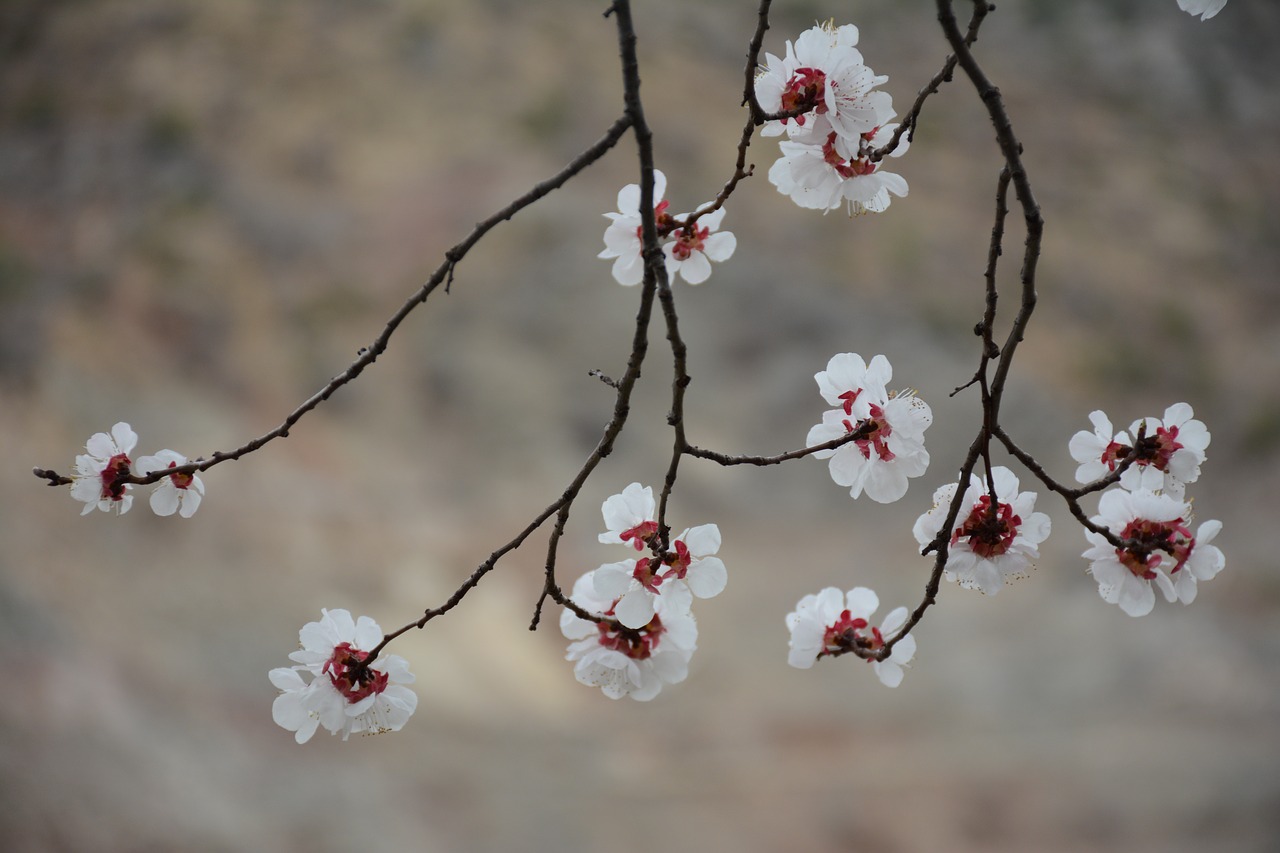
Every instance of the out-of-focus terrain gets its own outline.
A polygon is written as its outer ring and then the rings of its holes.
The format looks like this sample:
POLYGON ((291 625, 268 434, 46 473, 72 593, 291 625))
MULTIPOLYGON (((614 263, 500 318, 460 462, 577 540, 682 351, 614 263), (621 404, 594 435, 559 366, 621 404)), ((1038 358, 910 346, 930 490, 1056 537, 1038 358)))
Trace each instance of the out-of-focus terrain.
MULTIPOLYGON (((959 80, 929 102, 911 153, 895 164, 912 188, 883 215, 850 219, 797 210, 765 181, 773 142, 752 147, 758 173, 728 205, 740 249, 704 286, 676 292, 691 353, 690 439, 731 454, 798 448, 823 407, 810 377, 836 352, 883 353, 933 407, 932 468, 895 507, 851 501, 816 461, 750 471, 686 462, 672 509, 676 526, 719 522, 731 581, 724 595, 697 608, 702 635, 689 680, 647 704, 612 702, 573 681, 553 611, 537 634, 526 630, 539 585, 543 537, 511 556, 451 615, 395 643, 418 676, 419 710, 403 733, 344 743, 321 734, 304 748, 271 722, 268 668, 280 666, 320 607, 345 607, 396 628, 443 601, 468 573, 561 491, 608 419, 613 396, 586 372, 622 373, 636 299, 594 256, 617 190, 638 172, 628 145, 492 235, 460 265, 455 283, 412 316, 374 367, 265 451, 207 473, 208 500, 193 520, 154 518, 141 497, 130 515, 77 517, 80 505, 30 477, 33 464, 67 471, 87 436, 127 419, 141 435, 139 450, 211 454, 265 431, 347 364, 471 225, 556 169, 601 134, 621 110, 612 23, 582 2, 11 0, 0 4, 0 427, 7 463, 0 470, 0 635, 9 669, 0 704, 0 846, 7 850, 743 850, 1273 850, 1280 841, 1280 577, 1272 541, 1280 480, 1280 53, 1280 8, 1238 0, 1205 24, 1162 2, 1002 3, 983 31, 977 53, 1005 94, 1048 225, 1036 313, 1004 406, 1009 427, 1060 479, 1072 476, 1065 443, 1099 406, 1123 424, 1185 398, 1214 432, 1203 477, 1192 489, 1200 519, 1221 518, 1227 568, 1190 607, 1164 605, 1136 621, 1100 600, 1079 556, 1085 541, 1059 503, 1040 497, 1056 528, 1034 575, 990 600, 948 585, 918 633, 919 655, 899 690, 886 690, 855 660, 788 669, 783 617, 799 597, 827 585, 872 585, 887 607, 918 601, 929 564, 915 555, 910 525, 955 466, 977 423, 972 395, 946 396, 971 374, 998 157, 977 97, 959 80)), ((746 0, 637 3, 646 105, 676 209, 709 199, 728 176, 740 120, 741 59, 755 14, 746 0)), ((858 23, 864 55, 903 110, 946 55, 928 3, 778 3, 769 51, 819 18, 858 23)), ((597 542, 599 501, 634 480, 657 483, 667 463, 665 343, 657 332, 630 426, 579 502, 559 551, 562 581, 615 557, 597 542)), ((1012 306, 1021 233, 1013 216, 1002 280, 1012 306)))

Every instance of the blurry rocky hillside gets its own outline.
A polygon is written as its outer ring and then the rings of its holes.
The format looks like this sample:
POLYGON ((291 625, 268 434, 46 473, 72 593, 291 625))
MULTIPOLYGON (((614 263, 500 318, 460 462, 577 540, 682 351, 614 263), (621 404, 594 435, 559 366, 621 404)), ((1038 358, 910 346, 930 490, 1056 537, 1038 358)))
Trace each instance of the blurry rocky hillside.
MULTIPOLYGON (((789 670, 783 617, 799 597, 827 585, 876 587, 886 607, 917 602, 927 573, 909 528, 957 464, 977 425, 973 394, 947 395, 971 375, 998 156, 977 96, 959 79, 928 102, 912 151, 894 164, 912 189, 881 216, 801 212, 766 182, 774 142, 752 146, 757 173, 728 204, 739 251, 702 287, 676 289, 691 360, 690 440, 734 454, 798 448, 823 407, 811 378, 835 352, 882 353, 933 408, 932 468, 895 507, 851 501, 815 460, 758 471, 685 463, 672 511, 675 526, 719 522, 731 581, 723 596, 698 608, 701 641, 689 679, 649 704, 613 703, 573 681, 553 612, 529 634, 546 539, 537 534, 449 616, 395 643, 418 676, 419 710, 403 733, 343 744, 322 734, 303 748, 271 723, 268 679, 321 608, 347 607, 394 629, 442 602, 471 570, 561 492, 608 420, 613 396, 586 372, 622 373, 638 291, 617 286, 595 253, 618 188, 638 177, 629 140, 567 187, 493 232, 401 330, 377 365, 264 451, 207 473, 208 500, 193 520, 93 513, 30 476, 33 464, 66 471, 89 434, 129 420, 145 453, 167 446, 196 457, 261 435, 346 365, 473 224, 554 171, 602 134, 622 109, 612 22, 582 0, 0 0, 0 433, 9 449, 0 476, 0 639, 14 668, 0 704, 0 845, 4 850, 686 850, 1272 850, 1280 841, 1280 576, 1271 542, 1280 472, 1280 5, 1238 0, 1203 24, 1167 0, 1008 0, 984 26, 977 54, 1005 95, 1047 223, 1037 310, 1004 404, 1009 429, 1062 480, 1074 471, 1065 444, 1099 407, 1121 424, 1186 399, 1214 433, 1202 480, 1192 489, 1200 519, 1221 518, 1227 568, 1190 607, 1164 605, 1137 621, 1101 601, 1079 555, 1085 541, 1059 503, 1040 497, 1056 526, 1035 575, 990 600, 949 585, 918 633, 920 654, 900 689, 886 690, 855 660, 789 670)), ((647 111, 677 210, 711 198, 729 175, 741 120, 742 59, 756 14, 749 0, 645 0, 636 4, 647 111)), ((904 111, 947 54, 928 2, 777 2, 767 50, 819 20, 857 23, 864 55, 904 111)), ((630 426, 577 505, 559 553, 562 582, 614 557, 597 543, 599 501, 633 481, 657 483, 668 461, 666 344, 656 330, 630 426)), ((1015 304, 1020 226, 1012 215, 1003 272, 1004 308, 1015 304)))

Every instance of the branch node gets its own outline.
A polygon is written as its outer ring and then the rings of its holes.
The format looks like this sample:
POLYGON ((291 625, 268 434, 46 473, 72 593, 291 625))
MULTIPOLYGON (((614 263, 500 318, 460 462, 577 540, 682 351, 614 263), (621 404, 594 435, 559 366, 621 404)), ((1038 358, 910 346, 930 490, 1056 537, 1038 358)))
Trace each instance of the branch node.
POLYGON ((53 471, 35 467, 32 474, 37 477, 48 481, 47 485, 52 486, 68 485, 73 482, 72 478, 67 477, 60 475, 53 471))
POLYGON ((603 384, 616 390, 619 388, 619 383, 598 369, 593 369, 588 372, 588 376, 599 379, 603 384))

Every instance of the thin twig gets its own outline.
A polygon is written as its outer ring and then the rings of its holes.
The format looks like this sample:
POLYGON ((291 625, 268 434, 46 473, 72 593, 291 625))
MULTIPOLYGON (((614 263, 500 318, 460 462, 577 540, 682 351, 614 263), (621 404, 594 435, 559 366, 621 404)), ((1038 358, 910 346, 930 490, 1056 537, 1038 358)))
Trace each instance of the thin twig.
MULTIPOLYGON (((118 482, 146 485, 176 474, 192 474, 205 471, 224 462, 236 460, 256 451, 274 439, 287 437, 293 426, 304 416, 332 396, 337 390, 355 379, 384 352, 398 327, 415 308, 424 303, 442 282, 452 282, 455 267, 474 245, 493 228, 557 189, 608 152, 631 126, 631 115, 624 115, 617 120, 604 135, 551 177, 535 185, 525 193, 477 224, 465 238, 445 253, 445 259, 426 282, 395 312, 372 343, 360 349, 357 359, 344 371, 337 375, 290 413, 279 426, 230 452, 219 451, 183 465, 159 470, 148 475, 119 477, 118 482)), ((73 479, 37 467, 32 473, 54 485, 67 485, 73 479)))

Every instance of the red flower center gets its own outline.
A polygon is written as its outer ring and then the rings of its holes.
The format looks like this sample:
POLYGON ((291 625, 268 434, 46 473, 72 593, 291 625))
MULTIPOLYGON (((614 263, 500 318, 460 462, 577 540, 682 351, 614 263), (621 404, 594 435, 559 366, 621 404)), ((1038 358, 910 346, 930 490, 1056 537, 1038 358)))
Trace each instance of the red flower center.
POLYGON ((868 175, 876 171, 877 165, 866 157, 861 157, 851 160, 845 160, 835 147, 836 133, 831 132, 822 147, 824 161, 833 168, 843 178, 847 179, 858 176, 868 175))
MULTIPOLYGON (((670 201, 664 200, 656 204, 654 209, 655 213, 655 223, 658 234, 661 237, 670 232, 674 218, 668 211, 670 201)), ((643 239, 643 226, 637 226, 636 233, 638 238, 643 239)))
POLYGON ((633 573, 633 578, 639 582, 645 589, 656 594, 660 593, 658 587, 664 582, 665 576, 654 571, 651 567, 655 561, 648 557, 637 560, 633 573))
POLYGON ((818 656, 858 650, 865 652, 875 652, 884 646, 884 639, 878 627, 869 625, 865 618, 852 618, 850 610, 844 610, 837 621, 826 629, 824 636, 824 649, 818 656), (870 634, 863 633, 869 628, 870 634))
POLYGON ((873 403, 870 407, 870 417, 862 420, 855 425, 847 419, 842 422, 848 432, 859 431, 864 437, 854 439, 853 443, 859 448, 865 458, 870 459, 873 451, 881 461, 893 461, 897 456, 887 447, 887 440, 892 434, 892 427, 887 422, 883 409, 873 403))
MULTIPOLYGON (((169 475, 169 478, 176 488, 185 490, 189 488, 194 480, 194 475, 190 473, 175 473, 169 475)), ((173 468, 177 467, 177 462, 171 462, 168 468, 173 468)))
POLYGON ((126 479, 130 474, 131 461, 125 453, 119 453, 109 459, 105 468, 100 472, 101 486, 100 500, 121 501, 126 493, 126 479))
POLYGON ((606 648, 620 652, 635 660, 644 660, 650 657, 659 644, 660 638, 665 630, 659 617, 655 614, 648 624, 638 629, 630 629, 613 620, 606 620, 598 623, 599 643, 606 648))
POLYGON ((689 550, 685 543, 680 540, 674 540, 673 545, 675 552, 666 554, 663 559, 664 563, 671 567, 664 575, 664 579, 672 577, 679 579, 684 579, 692 560, 689 550))
POLYGON ((636 550, 643 550, 644 546, 658 531, 657 521, 647 520, 641 523, 621 532, 620 537, 624 543, 631 542, 636 550))
POLYGON ((1136 443, 1136 452, 1135 465, 1149 465, 1161 471, 1167 471, 1171 458, 1175 452, 1183 448, 1182 444, 1177 441, 1179 429, 1175 426, 1167 428, 1158 428, 1155 434, 1145 437, 1136 443))
POLYGON ((694 251, 703 251, 706 240, 710 233, 709 227, 698 228, 696 223, 681 230, 672 246, 673 256, 678 260, 687 260, 694 251))
POLYGON ((368 656, 368 652, 354 648, 350 643, 343 643, 335 647, 332 655, 322 668, 322 672, 326 673, 335 687, 349 703, 355 704, 371 695, 379 694, 385 690, 388 684, 388 675, 372 668, 361 668, 361 664, 368 656))
POLYGON ((1170 573, 1175 573, 1180 570, 1190 556, 1195 544, 1195 539, 1180 517, 1171 521, 1163 522, 1144 519, 1136 519, 1127 524, 1120 534, 1121 538, 1133 540, 1135 544, 1126 549, 1117 549, 1117 559, 1136 577, 1150 580, 1156 577, 1155 569, 1162 560, 1160 552, 1167 553, 1174 558, 1175 564, 1170 573))
MULTIPOLYGON (((822 70, 806 67, 797 69, 783 90, 781 97, 781 111, 789 112, 814 110, 817 114, 824 114, 827 110, 825 102, 826 75, 822 70)), ((800 115, 795 118, 798 125, 804 126, 806 116, 800 115)))
POLYGON ((993 509, 990 495, 983 495, 974 506, 966 520, 956 528, 951 539, 953 547, 959 540, 967 538, 971 550, 980 557, 988 558, 1005 554, 1012 545, 1022 521, 1020 517, 1014 514, 1010 505, 999 501, 993 509))
POLYGON ((1179 430, 1177 426, 1167 428, 1161 427, 1152 435, 1145 436, 1132 446, 1121 444, 1114 441, 1110 442, 1101 455, 1101 461, 1113 472, 1121 461, 1133 453, 1135 466, 1151 466, 1162 472, 1167 470, 1173 455, 1185 446, 1177 440, 1179 430))

